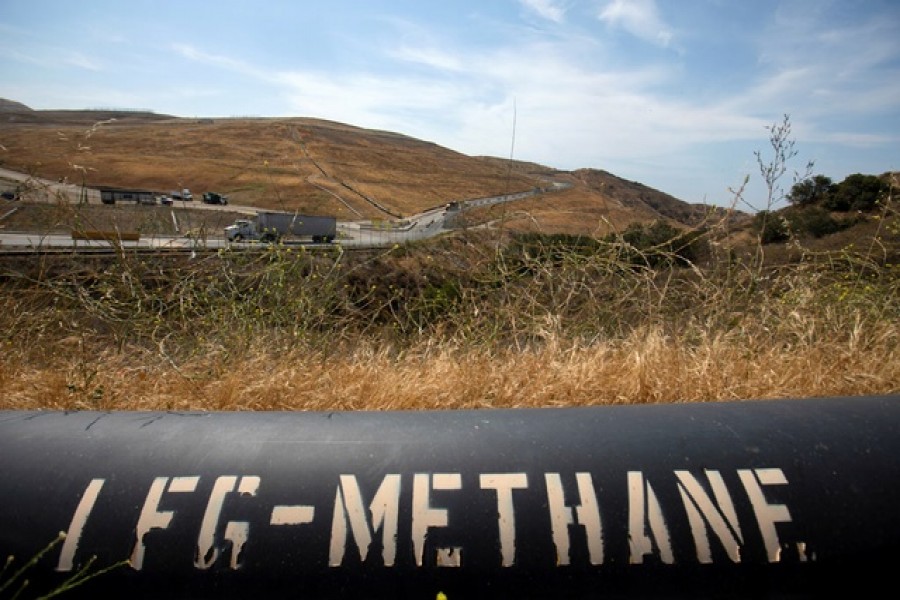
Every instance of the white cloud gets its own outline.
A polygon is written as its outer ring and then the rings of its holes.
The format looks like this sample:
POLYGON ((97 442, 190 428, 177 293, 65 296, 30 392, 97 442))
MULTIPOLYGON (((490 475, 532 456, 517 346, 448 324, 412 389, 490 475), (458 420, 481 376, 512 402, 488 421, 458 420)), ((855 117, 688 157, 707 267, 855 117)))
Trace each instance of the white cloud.
POLYGON ((70 51, 66 48, 58 47, 49 47, 37 50, 36 54, 27 54, 16 49, 0 47, 0 56, 14 61, 32 65, 42 68, 53 69, 72 66, 86 70, 97 71, 101 70, 100 64, 82 53, 75 51, 70 51))
POLYGON ((520 0, 521 4, 528 9, 543 18, 559 24, 564 21, 567 8, 560 3, 554 0, 520 0))
POLYGON ((673 35, 672 29, 663 22, 654 0, 614 0, 607 4, 599 14, 599 19, 612 26, 620 26, 631 34, 641 39, 667 48, 672 41, 673 35))
POLYGON ((100 71, 101 67, 96 62, 82 54, 77 52, 69 53, 63 60, 66 64, 87 70, 96 71, 100 71))
POLYGON ((368 74, 346 74, 336 77, 330 74, 307 71, 290 71, 272 74, 268 80, 282 87, 282 93, 288 100, 294 114, 331 119, 358 126, 392 130, 411 135, 426 131, 429 122, 437 119, 425 115, 444 114, 450 118, 461 104, 471 101, 470 94, 464 87, 434 79, 420 79, 397 76, 379 76, 368 74))
POLYGON ((402 46, 402 47, 388 51, 389 56, 402 61, 414 63, 440 70, 453 71, 461 71, 462 65, 457 56, 436 48, 429 47, 417 48, 410 46, 402 46))
POLYGON ((256 69, 244 62, 224 56, 206 53, 188 44, 178 43, 171 44, 172 49, 186 58, 192 61, 209 64, 232 71, 250 75, 254 75, 258 73, 256 69))
MULTIPOLYGON (((779 107, 782 112, 788 112, 807 123, 807 139, 825 141, 854 140, 875 143, 882 135, 832 133, 848 120, 887 114, 896 111, 900 94, 900 71, 895 60, 900 52, 900 39, 895 21, 881 16, 863 16, 855 22, 836 22, 832 13, 811 9, 805 4, 787 2, 776 11, 772 23, 760 35, 757 41, 760 62, 757 74, 747 84, 741 98, 735 95, 734 110, 757 111, 762 107, 779 107)), ((865 127, 864 121, 857 121, 857 126, 865 127)))
POLYGON ((900 136, 896 135, 871 134, 859 133, 843 133, 839 132, 823 136, 823 141, 851 146, 857 148, 869 148, 900 143, 900 136))
POLYGON ((273 86, 290 103, 290 114, 326 118, 364 127, 387 129, 430 140, 469 154, 505 154, 509 149, 514 101, 518 103, 517 153, 527 159, 571 168, 601 164, 613 158, 625 160, 676 152, 690 144, 739 137, 759 136, 766 122, 744 115, 738 105, 701 106, 673 100, 648 92, 673 76, 662 64, 622 71, 583 66, 578 58, 584 47, 565 40, 493 49, 442 49, 405 47, 385 51, 389 56, 435 68, 434 72, 419 74, 317 71, 308 70, 268 71, 224 56, 212 55, 186 44, 175 47, 186 58, 251 75, 273 86))

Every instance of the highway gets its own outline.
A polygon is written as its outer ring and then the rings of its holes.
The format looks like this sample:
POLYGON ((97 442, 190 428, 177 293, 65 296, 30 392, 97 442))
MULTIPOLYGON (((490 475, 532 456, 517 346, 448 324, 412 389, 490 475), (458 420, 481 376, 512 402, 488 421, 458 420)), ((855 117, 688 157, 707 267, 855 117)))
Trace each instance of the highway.
POLYGON ((37 178, 25 173, 0 168, 0 179, 8 181, 24 190, 29 201, 40 202, 48 202, 57 200, 61 198, 65 198, 72 202, 77 202, 83 198, 90 204, 100 204, 100 194, 99 190, 87 188, 64 181, 62 182, 37 178))
MULTIPOLYGON (((400 220, 388 221, 339 221, 337 225, 337 237, 333 245, 345 247, 368 248, 386 247, 422 240, 439 235, 454 227, 454 218, 469 209, 520 200, 546 193, 568 189, 568 184, 554 183, 550 188, 536 188, 516 193, 459 201, 446 206, 436 207, 400 220)), ((120 245, 125 248, 192 251, 199 249, 217 249, 229 247, 243 249, 261 246, 256 242, 227 242, 223 236, 208 236, 200 240, 184 236, 158 235, 141 236, 138 240, 115 241, 73 239, 71 235, 34 232, 8 232, 0 229, 0 252, 31 250, 36 251, 69 248, 75 251, 84 250, 95 251, 120 245)), ((12 211, 21 202, 58 202, 62 197, 74 202, 85 201, 90 204, 101 204, 99 191, 68 183, 37 179, 26 174, 0 168, 0 177, 25 190, 23 200, 0 203, 0 226, 7 211, 12 211)), ((201 202, 185 202, 185 207, 198 210, 230 210, 254 215, 257 209, 253 207, 209 205, 201 202)))
MULTIPOLYGON (((189 250, 230 248, 241 249, 260 247, 264 245, 258 242, 229 242, 221 235, 195 239, 190 237, 157 234, 141 237, 137 240, 124 240, 116 241, 75 239, 69 234, 47 234, 35 232, 0 232, 0 252, 56 250, 68 248, 74 251, 85 250, 95 251, 104 248, 111 249, 119 245, 126 249, 189 250)), ((397 224, 338 222, 338 237, 332 245, 356 248, 373 248, 390 246, 432 237, 446 231, 445 226, 446 210, 424 212, 416 218, 397 224)), ((324 244, 302 244, 306 246, 328 247, 324 244)), ((285 245, 294 245, 290 240, 284 240, 285 245)))
POLYGON ((21 232, 0 233, 0 252, 16 249, 31 249, 35 250, 48 249, 70 248, 74 250, 83 249, 111 248, 120 244, 123 248, 166 249, 188 250, 200 247, 209 248, 218 248, 226 246, 224 238, 220 239, 196 240, 182 236, 171 236, 159 235, 143 237, 136 241, 126 240, 113 243, 103 240, 91 240, 73 239, 72 235, 56 234, 45 234, 21 232))

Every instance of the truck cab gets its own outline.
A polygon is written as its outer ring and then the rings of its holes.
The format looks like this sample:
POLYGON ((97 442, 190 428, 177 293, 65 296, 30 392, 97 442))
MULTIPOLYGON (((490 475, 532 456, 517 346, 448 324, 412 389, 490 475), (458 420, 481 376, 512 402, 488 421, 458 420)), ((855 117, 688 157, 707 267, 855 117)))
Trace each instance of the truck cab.
POLYGON ((233 242, 254 239, 257 237, 255 223, 248 219, 237 219, 233 224, 226 227, 225 230, 225 236, 228 241, 233 242))

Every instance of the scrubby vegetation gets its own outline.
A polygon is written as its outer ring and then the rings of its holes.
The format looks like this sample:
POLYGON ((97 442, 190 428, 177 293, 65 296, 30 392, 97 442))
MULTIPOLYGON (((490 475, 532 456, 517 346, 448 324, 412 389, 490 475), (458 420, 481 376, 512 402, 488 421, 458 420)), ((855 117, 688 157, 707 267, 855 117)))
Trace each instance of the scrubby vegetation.
MULTIPOLYGON (((34 257, 5 260, 0 271, 1 408, 266 410, 273 409, 436 409, 633 403, 895 393, 900 389, 898 350, 900 314, 900 222, 894 181, 881 186, 875 198, 842 195, 850 213, 836 214, 828 199, 840 189, 815 177, 791 188, 788 209, 759 211, 751 239, 722 217, 685 231, 667 221, 639 224, 599 237, 471 229, 434 241, 370 252, 345 252, 339 245, 325 253, 275 245, 259 252, 221 251, 190 256, 152 257, 122 251, 110 258, 34 257)), ((760 162, 771 196, 783 169, 767 170, 760 162)), ((867 195, 871 186, 855 177, 848 185, 867 195)), ((776 161, 782 168, 791 151, 776 147, 776 161)))
POLYGON ((768 211, 762 211, 754 217, 754 227, 761 237, 762 243, 769 243, 785 241, 793 237, 807 237, 820 238, 849 228, 869 218, 890 196, 892 189, 891 173, 887 173, 880 176, 857 174, 852 174, 836 185, 827 176, 821 175, 806 178, 794 184, 786 198, 792 205, 777 215, 773 215, 768 211))
POLYGON ((465 234, 435 243, 396 248, 376 254, 312 253, 278 246, 256 254, 225 252, 195 258, 149 258, 126 254, 91 262, 47 258, 4 267, 1 321, 4 351, 0 366, 4 408, 136 408, 265 409, 441 408, 678 401, 894 392, 899 387, 900 363, 897 359, 898 290, 897 241, 900 223, 892 203, 876 216, 882 228, 864 246, 823 253, 807 251, 794 263, 756 262, 755 254, 721 246, 713 229, 690 241, 703 255, 684 256, 684 234, 664 241, 634 236, 632 230, 602 240, 517 234, 498 247, 494 234, 465 234))

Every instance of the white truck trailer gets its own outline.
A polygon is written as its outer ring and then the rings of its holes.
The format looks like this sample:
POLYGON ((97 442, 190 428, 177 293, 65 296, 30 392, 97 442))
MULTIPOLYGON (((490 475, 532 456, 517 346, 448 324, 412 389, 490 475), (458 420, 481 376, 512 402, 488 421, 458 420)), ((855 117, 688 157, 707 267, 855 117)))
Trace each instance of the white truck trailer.
POLYGON ((336 235, 336 217, 303 215, 298 213, 291 213, 268 211, 259 211, 254 219, 239 219, 233 224, 225 228, 225 237, 229 242, 258 240, 264 242, 275 242, 287 237, 303 240, 310 240, 315 243, 329 243, 333 241, 336 235))

